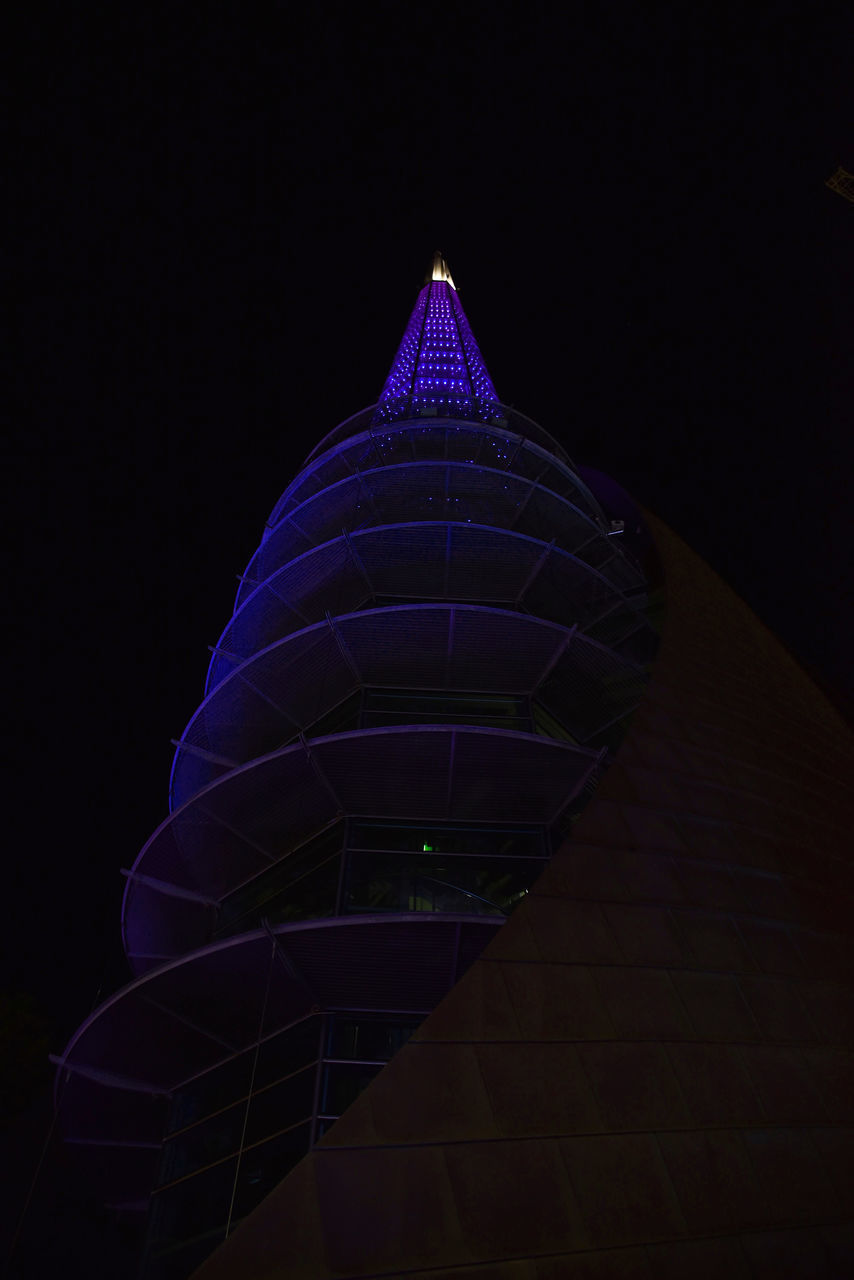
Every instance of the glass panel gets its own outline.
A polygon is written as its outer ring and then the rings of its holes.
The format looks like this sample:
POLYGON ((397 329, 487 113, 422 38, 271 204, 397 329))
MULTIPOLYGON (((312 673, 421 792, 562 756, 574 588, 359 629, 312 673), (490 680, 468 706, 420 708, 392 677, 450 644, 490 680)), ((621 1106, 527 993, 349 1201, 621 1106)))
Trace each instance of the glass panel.
MULTIPOLYGON (((265 903, 262 914, 271 924, 290 921, 321 918, 334 914, 340 876, 341 856, 339 852, 321 866, 310 872, 265 903)), ((246 928, 251 917, 246 917, 240 928, 246 928)))
POLYGON ((368 689, 365 694, 363 721, 365 727, 387 724, 422 723, 445 723, 478 724, 528 731, 532 727, 525 698, 490 696, 467 693, 426 693, 418 691, 391 691, 368 689))
POLYGON ((505 914, 515 906, 537 877, 543 864, 532 859, 447 858, 439 854, 416 856, 388 853, 352 853, 349 860, 348 880, 344 911, 422 911, 479 914, 505 914))
POLYGON ((236 1100, 248 1094, 254 1053, 253 1049, 224 1063, 185 1085, 175 1093, 166 1132, 174 1132, 228 1106, 236 1100))
POLYGON ((320 1054, 321 1017, 315 1015, 262 1043, 259 1049, 254 1085, 257 1091, 308 1064, 316 1061, 320 1054))
POLYGON ((376 1076, 382 1068, 365 1064, 330 1064, 324 1068, 323 1085, 321 1095, 321 1112, 326 1116, 340 1116, 376 1076))
POLYGON ((371 711, 364 713, 362 720, 362 728, 373 728, 389 725, 445 724, 474 725, 530 732, 531 724, 529 717, 520 718, 494 717, 482 712, 454 713, 432 711, 399 711, 390 709, 381 711, 371 711))
POLYGON ((260 1202, 286 1175, 307 1152, 310 1144, 310 1124, 305 1124, 278 1135, 266 1142, 244 1151, 241 1160, 234 1205, 233 1222, 251 1212, 260 1202))
MULTIPOLYGON (((255 1052, 254 1047, 189 1082, 175 1093, 167 1126, 167 1134, 186 1128, 239 1100, 248 1096, 255 1052)), ((257 1091, 317 1060, 320 1055, 321 1018, 315 1015, 260 1043, 253 1087, 257 1091)))
POLYGON ((313 1107, 316 1072, 313 1064, 296 1074, 258 1093, 253 1093, 249 1110, 245 1141, 247 1145, 261 1141, 270 1135, 311 1117, 313 1107))
POLYGON ((152 1198, 149 1230, 150 1252, 155 1255, 168 1246, 186 1242, 227 1222, 237 1164, 236 1157, 156 1193, 152 1198))
POLYGON ((299 888, 299 883, 337 856, 343 843, 343 824, 338 823, 283 858, 273 866, 233 893, 221 903, 215 938, 249 928, 264 916, 277 920, 307 918, 330 914, 334 911, 335 892, 332 893, 331 906, 328 900, 328 885, 333 878, 337 890, 337 868, 328 867, 318 879, 299 888), (287 902, 294 903, 290 912, 287 902))
POLYGON ((244 1120, 246 1105, 243 1101, 181 1132, 164 1143, 161 1159, 159 1181, 161 1185, 167 1184, 216 1162, 236 1151, 239 1146, 244 1120))
POLYGON ((396 1017, 391 1019, 366 1016, 336 1014, 330 1016, 327 1054, 328 1058, 368 1061, 388 1061, 411 1036, 421 1023, 422 1017, 416 1015, 409 1019, 396 1017))
POLYGON ((359 821, 351 823, 347 845, 352 849, 412 851, 421 852, 464 853, 483 856, 545 857, 547 852, 543 829, 534 827, 501 827, 471 826, 447 823, 424 823, 366 822, 359 821))

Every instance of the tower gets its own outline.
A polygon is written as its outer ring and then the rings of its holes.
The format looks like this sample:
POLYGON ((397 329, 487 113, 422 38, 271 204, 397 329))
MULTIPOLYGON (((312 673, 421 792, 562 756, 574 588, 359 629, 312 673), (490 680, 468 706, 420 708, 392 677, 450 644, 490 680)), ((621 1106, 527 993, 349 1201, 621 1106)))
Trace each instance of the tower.
POLYGON ((641 694, 656 646, 639 523, 608 516, 563 450, 541 427, 500 402, 441 254, 436 256, 377 404, 347 420, 320 442, 277 504, 239 586, 233 615, 213 649, 204 698, 178 743, 170 785, 170 812, 128 871, 121 929, 134 980, 86 1019, 62 1056, 58 1077, 65 1130, 111 1205, 149 1218, 144 1277, 186 1277, 317 1143, 503 929, 564 841, 608 764, 641 694))

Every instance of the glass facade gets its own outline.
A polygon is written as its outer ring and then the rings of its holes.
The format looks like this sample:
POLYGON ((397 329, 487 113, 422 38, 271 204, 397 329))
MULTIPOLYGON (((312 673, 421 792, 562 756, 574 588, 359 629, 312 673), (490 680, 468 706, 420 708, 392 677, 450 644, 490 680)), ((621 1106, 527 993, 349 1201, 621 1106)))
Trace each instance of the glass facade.
POLYGON ((535 880, 548 856, 548 839, 544 828, 426 822, 365 821, 352 819, 338 823, 282 859, 224 900, 220 907, 214 937, 224 937, 261 925, 358 913, 427 911, 460 914, 509 914, 535 880))
POLYGON ((421 911, 507 915, 520 900, 541 870, 540 865, 528 859, 469 858, 427 851, 419 855, 384 852, 368 852, 353 854, 349 858, 344 910, 349 912, 370 911, 421 911))
POLYGON ((188 1082, 174 1095, 161 1158, 158 1184, 151 1202, 144 1280, 180 1280, 273 1188, 346 1109, 419 1026, 422 1014, 343 1013, 331 1012, 310 1017, 188 1082))
POLYGON ((365 689, 362 716, 362 727, 401 724, 426 724, 445 723, 482 725, 526 731, 531 731, 531 719, 526 698, 482 694, 365 689))
POLYGON ((335 914, 344 842, 344 822, 339 822, 295 850, 224 899, 219 907, 214 936, 221 937, 255 927, 264 919, 273 922, 317 918, 335 914))
MULTIPOLYGON (((552 710, 548 710, 537 700, 525 695, 500 694, 472 691, 381 688, 366 686, 347 697, 304 730, 304 736, 312 738, 369 728, 398 725, 441 724, 473 725, 533 733, 569 741, 577 741, 552 710)), ((299 735, 294 735, 276 745, 285 747, 299 735)), ((615 705, 622 690, 615 689, 615 705)))

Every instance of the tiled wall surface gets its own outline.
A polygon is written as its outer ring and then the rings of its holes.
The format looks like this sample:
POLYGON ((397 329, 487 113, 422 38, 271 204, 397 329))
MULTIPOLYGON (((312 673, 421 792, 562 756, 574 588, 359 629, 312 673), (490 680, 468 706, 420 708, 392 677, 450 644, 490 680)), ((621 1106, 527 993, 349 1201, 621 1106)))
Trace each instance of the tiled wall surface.
POLYGON ((651 520, 667 575, 668 611, 662 646, 649 688, 614 764, 564 849, 482 957, 318 1147, 197 1272, 198 1280, 395 1276, 456 1280, 555 1280, 559 1277, 757 1280, 854 1274, 854 870, 852 866, 854 747, 851 736, 814 686, 737 597, 670 532, 651 520))

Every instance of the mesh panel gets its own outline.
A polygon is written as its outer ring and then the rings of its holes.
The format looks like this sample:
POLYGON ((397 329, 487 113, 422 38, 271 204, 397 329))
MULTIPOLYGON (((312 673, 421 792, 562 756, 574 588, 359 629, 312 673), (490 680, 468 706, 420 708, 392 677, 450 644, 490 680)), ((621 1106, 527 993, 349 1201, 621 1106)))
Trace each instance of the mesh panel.
MULTIPOLYGON (((174 878, 174 870, 170 854, 176 850, 181 863, 192 874, 200 893, 215 900, 236 875, 242 878, 254 874, 268 863, 269 859, 262 850, 256 848, 246 836, 228 830, 217 818, 216 814, 202 808, 211 792, 204 791, 201 800, 195 800, 176 812, 162 838, 148 846, 138 868, 143 874, 151 874, 154 864, 168 861, 168 865, 155 870, 156 878, 168 881, 174 878), (171 839, 165 839, 167 830, 171 839)), ((234 775, 226 775, 217 786, 230 786, 234 775)))
MULTIPOLYGON (((155 833, 138 858, 133 870, 142 875, 200 892, 205 897, 218 901, 240 884, 268 867, 274 857, 279 856, 333 819, 338 808, 301 746, 294 746, 254 766, 235 771, 180 809, 155 833)), ((140 952, 156 951, 170 954, 199 945, 200 908, 194 903, 165 895, 131 882, 125 902, 123 928, 130 948, 140 952)))
MULTIPOLYGON (((260 1030, 267 976, 270 970, 271 942, 267 935, 251 936, 241 945, 212 948, 195 960, 174 967, 162 974, 153 975, 146 985, 147 992, 176 1015, 189 1021, 215 1039, 208 1054, 209 1064, 219 1060, 230 1050, 239 1050, 255 1040, 260 1030)), ((191 1074, 178 1060, 173 1068, 174 1076, 183 1081, 191 1074)))
POLYGON ((427 461, 440 461, 445 458, 446 450, 447 427, 443 424, 435 427, 429 426, 410 427, 409 434, 414 455, 417 459, 427 461))
MULTIPOLYGON (((494 428, 484 422, 484 429, 492 429, 515 438, 521 437, 532 442, 538 442, 532 447, 544 449, 570 466, 569 459, 557 441, 536 422, 508 406, 495 405, 491 422, 498 425, 494 428)), ((308 457, 307 464, 311 464, 356 435, 361 426, 373 418, 376 406, 372 406, 340 424, 321 441, 308 457)), ((383 431, 389 431, 396 427, 412 430, 412 422, 386 423, 383 431)), ((448 419, 453 427, 459 424, 451 414, 448 419)))
POLYGON ((213 923, 213 910, 202 903, 166 895, 145 884, 132 881, 129 886, 124 921, 124 940, 134 973, 139 973, 159 966, 161 959, 202 946, 208 941, 213 923))
POLYGON ((292 562, 270 582, 269 587, 299 610, 303 625, 320 620, 327 609, 339 612, 354 607, 355 602, 364 596, 366 588, 364 582, 359 580, 358 565, 354 564, 351 548, 347 540, 339 538, 292 562))
POLYGON ((457 426, 448 426, 445 431, 445 443, 446 455, 449 460, 466 463, 473 463, 477 461, 483 442, 487 435, 484 431, 478 428, 457 426))
MULTIPOLYGON (((155 1089, 173 1090, 254 1042, 260 1031, 267 1035, 302 1018, 309 1006, 430 1010, 453 983, 452 962, 460 932, 460 951, 467 959, 485 946, 497 926, 491 921, 392 920, 277 929, 276 955, 271 968, 271 938, 265 933, 246 935, 200 953, 125 988, 87 1023, 69 1049, 69 1063, 97 1064, 104 1072, 137 1080, 155 1089)), ((160 1131, 163 1106, 144 1093, 123 1091, 112 1100, 113 1091, 71 1075, 68 1098, 112 1098, 103 1115, 76 1105, 68 1109, 75 1117, 74 1137, 98 1137, 111 1116, 129 1141, 148 1139, 155 1119, 160 1131)))
POLYGON ((211 693, 188 726, 176 755, 172 783, 173 810, 230 769, 228 765, 192 754, 195 747, 239 765, 273 751, 316 722, 360 686, 351 663, 365 685, 411 689, 447 689, 515 693, 534 689, 544 668, 564 641, 566 633, 531 616, 473 606, 436 604, 393 607, 344 616, 334 622, 347 656, 342 652, 334 632, 326 621, 289 637, 257 655, 235 671, 211 693))
POLYGON ((645 674, 619 656, 593 643, 581 635, 576 635, 566 652, 537 692, 537 701, 552 711, 563 724, 582 742, 593 735, 601 728, 634 707, 640 695, 645 674))
MULTIPOLYGON (((280 567, 326 539, 313 537, 309 530, 296 527, 289 516, 273 530, 268 532, 250 561, 239 584, 236 596, 235 608, 239 607, 248 596, 280 567)), ((332 534, 340 532, 340 523, 332 534)))
POLYGON ((544 471, 545 459, 540 453, 505 438, 493 438, 484 440, 480 461, 485 464, 504 470, 510 470, 529 483, 538 480, 544 471))
POLYGON ((428 426, 421 422, 389 424, 381 431, 363 431, 347 439, 343 435, 338 445, 313 460, 293 482, 276 505, 268 523, 268 530, 314 494, 357 471, 421 459, 450 459, 478 463, 501 470, 511 470, 527 480, 536 480, 572 502, 595 521, 602 520, 602 513, 592 496, 565 459, 561 460, 548 436, 545 447, 534 440, 540 429, 526 420, 520 421, 515 429, 487 426, 464 426, 451 420, 428 426))
POLYGON ((447 662, 449 610, 442 606, 385 609, 339 620, 338 625, 342 636, 366 684, 409 687, 442 687, 447 662))
POLYGON ((191 719, 181 739, 189 746, 197 746, 228 758, 241 759, 238 753, 243 729, 242 722, 246 716, 263 736, 266 717, 273 714, 272 709, 251 687, 247 687, 240 677, 233 675, 222 687, 215 712, 211 713, 210 705, 206 700, 191 719))
POLYGON ((451 556, 448 577, 448 593, 451 597, 463 599, 512 602, 522 590, 526 580, 544 549, 540 543, 487 528, 463 525, 455 527, 452 532, 451 556))
POLYGON ((352 454, 356 470, 361 471, 369 470, 376 466, 390 466, 414 461, 417 456, 414 446, 412 431, 402 432, 393 431, 387 432, 376 430, 365 438, 354 443, 352 454))
POLYGON ((271 703, 273 699, 263 696, 238 670, 219 685, 214 695, 203 702, 184 732, 174 760, 170 788, 170 809, 176 809, 200 789, 228 770, 228 766, 194 754, 194 748, 239 764, 274 750, 294 734, 294 729, 287 717, 271 703))
MULTIPOLYGON (((556 547, 545 556, 546 546, 523 535, 466 523, 450 526, 450 555, 448 549, 448 525, 439 522, 368 529, 325 545, 287 565, 247 599, 224 632, 217 648, 244 658, 328 612, 336 614, 357 608, 370 589, 383 596, 405 596, 512 602, 524 589, 524 609, 562 625, 588 625, 615 595, 614 585, 556 547)), ((234 665, 215 655, 210 668, 208 688, 214 688, 234 665)), ((631 628, 620 625, 613 634, 622 641, 631 628)), ((616 617, 596 636, 608 641, 607 626, 615 626, 616 617)), ((618 602, 626 615, 637 615, 628 603, 618 602)))
POLYGON ((189 1075, 211 1064, 219 1050, 205 1033, 196 1027, 180 1023, 170 1013, 153 1002, 163 989, 163 981, 150 980, 126 989, 99 1011, 98 1015, 83 1028, 71 1051, 71 1059, 87 1064, 96 1064, 112 1074, 145 1081, 175 1082, 182 1072, 189 1075))
POLYGON ((324 461, 322 466, 304 470, 286 492, 285 496, 280 502, 282 510, 275 509, 269 521, 271 526, 275 526, 285 513, 291 511, 312 496, 330 485, 345 479, 353 473, 354 467, 353 449, 343 452, 330 454, 324 461))
POLYGON ((620 608, 624 608, 613 586, 593 573, 581 562, 574 559, 555 548, 542 563, 536 576, 527 586, 523 599, 524 607, 531 612, 566 626, 577 625, 584 627, 601 612, 608 602, 615 600, 620 608))
POLYGON ((187 846, 197 837, 199 845, 203 845, 206 833, 216 837, 213 829, 208 833, 201 828, 211 826, 210 822, 199 815, 188 816, 189 811, 182 810, 186 840, 179 839, 174 818, 166 821, 152 836, 144 847, 133 868, 149 876, 196 892, 203 892, 198 866, 187 846))
MULTIPOLYGON (((368 589, 363 574, 355 561, 347 540, 339 538, 291 562, 250 595, 234 615, 215 647, 243 660, 286 635, 322 618, 327 611, 334 614, 354 609, 362 602, 368 589)), ((215 653, 210 665, 206 687, 208 692, 221 682, 237 664, 228 662, 215 653)))
MULTIPOLYGON (((169 808, 171 813, 210 783, 227 773, 231 766, 215 762, 196 755, 189 748, 179 747, 174 758, 169 793, 169 808)), ((259 733, 255 741, 263 742, 263 735, 259 733)))
POLYGON ((534 687, 542 671, 560 644, 564 641, 565 633, 534 618, 519 614, 459 608, 455 615, 453 646, 453 662, 449 668, 449 687, 494 689, 525 692, 534 687))
POLYGON ((239 833, 275 857, 281 856, 290 847, 332 819, 338 809, 327 788, 319 778, 302 746, 297 745, 237 772, 210 789, 199 800, 210 813, 222 819, 232 833, 239 833))
POLYGON ((354 543, 375 591, 380 594, 396 596, 405 595, 433 597, 442 597, 444 591, 447 526, 443 524, 426 524, 371 530, 354 538, 354 543))
POLYGON ((591 753, 583 753, 544 738, 525 738, 490 732, 475 734, 470 731, 457 734, 449 817, 470 817, 474 806, 489 796, 489 810, 492 821, 551 823, 568 802, 571 790, 581 782, 591 767, 591 753))
POLYGON ((472 820, 547 823, 562 806, 568 787, 588 770, 592 753, 579 751, 548 739, 489 730, 439 728, 371 731, 312 744, 319 763, 349 813, 438 820, 450 816, 472 820))
POLYGON ((289 637, 284 651, 277 647, 258 656, 245 676, 274 703, 286 712, 289 720, 301 727, 311 723, 329 707, 342 699, 353 686, 353 678, 346 664, 334 634, 325 622, 314 626, 312 630, 289 637))
POLYGON ((314 748, 320 765, 348 813, 399 816, 415 813, 424 817, 444 817, 445 811, 451 734, 448 729, 434 732, 406 730, 402 732, 378 731, 314 743, 314 748))

